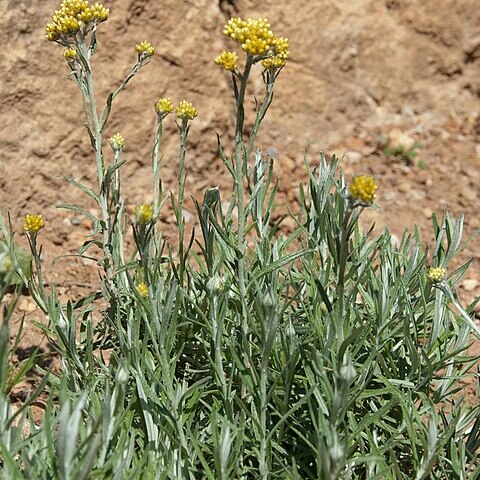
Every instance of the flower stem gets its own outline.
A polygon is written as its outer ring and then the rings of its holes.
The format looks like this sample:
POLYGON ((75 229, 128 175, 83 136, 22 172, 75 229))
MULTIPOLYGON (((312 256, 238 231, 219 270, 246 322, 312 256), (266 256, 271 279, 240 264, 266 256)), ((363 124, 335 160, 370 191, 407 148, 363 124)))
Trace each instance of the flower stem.
POLYGON ((185 222, 183 214, 184 190, 186 178, 185 171, 186 144, 189 128, 187 119, 182 119, 182 123, 179 128, 180 136, 179 168, 178 179, 177 208, 177 215, 179 251, 179 262, 180 260, 179 277, 180 284, 182 287, 185 275, 185 259, 184 244, 185 222))
POLYGON ((152 158, 153 170, 153 212, 154 210, 153 218, 157 219, 159 214, 160 194, 160 182, 159 175, 160 173, 159 150, 161 142, 163 130, 163 118, 161 114, 157 114, 157 126, 154 145, 153 150, 152 158))
POLYGON ((248 54, 243 74, 240 79, 240 87, 236 99, 236 114, 235 137, 235 168, 236 178, 235 178, 237 202, 238 223, 237 244, 237 248, 239 253, 238 262, 238 271, 239 287, 242 305, 243 315, 242 315, 244 334, 247 330, 246 319, 246 292, 245 269, 245 254, 246 250, 245 233, 245 225, 246 221, 245 214, 244 195, 243 182, 245 169, 248 159, 246 155, 243 136, 244 120, 244 104, 247 81, 253 64, 253 57, 248 54))
POLYGON ((87 95, 90 108, 90 117, 93 124, 92 127, 93 143, 96 159, 97 173, 97 177, 99 188, 99 201, 102 215, 101 230, 103 237, 104 268, 107 276, 107 281, 111 286, 114 268, 110 240, 110 213, 108 207, 108 200, 106 190, 104 183, 105 175, 105 168, 102 150, 102 130, 100 124, 96 105, 94 89, 93 78, 90 61, 90 56, 84 41, 78 43, 78 49, 83 58, 84 63, 83 67, 84 73, 83 78, 85 89, 81 88, 82 92, 87 95))
POLYGON ((254 143, 256 138, 262 121, 266 115, 267 111, 270 106, 273 99, 273 91, 276 78, 275 74, 268 73, 266 74, 265 89, 265 95, 261 105, 260 109, 257 113, 252 131, 250 135, 246 156, 248 159, 253 149, 254 143))
POLYGON ((345 322, 344 317, 345 311, 345 276, 347 260, 349 255, 349 234, 351 227, 351 219, 353 211, 352 206, 348 200, 347 208, 341 228, 340 237, 339 264, 339 269, 337 285, 338 299, 338 317, 342 325, 337 325, 336 331, 335 333, 337 337, 339 346, 343 343, 344 337, 344 328, 345 322))

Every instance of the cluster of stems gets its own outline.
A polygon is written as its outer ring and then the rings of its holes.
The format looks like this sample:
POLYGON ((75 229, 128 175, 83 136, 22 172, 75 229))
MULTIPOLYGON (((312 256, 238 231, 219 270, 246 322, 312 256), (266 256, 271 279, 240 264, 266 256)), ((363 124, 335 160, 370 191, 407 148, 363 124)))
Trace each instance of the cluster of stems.
MULTIPOLYGON (((246 225, 248 214, 245 207, 245 180, 248 180, 249 168, 249 160, 254 147, 256 138, 263 120, 272 101, 275 82, 280 71, 265 71, 263 75, 265 88, 263 99, 259 107, 257 106, 256 116, 247 143, 244 137, 245 111, 245 99, 248 81, 254 64, 257 60, 251 55, 247 53, 243 72, 232 72, 232 79, 235 98, 236 115, 235 130, 234 167, 235 182, 234 195, 236 202, 231 202, 237 206, 238 224, 237 236, 238 266, 238 278, 240 295, 242 300, 242 311, 243 327, 245 334, 248 327, 246 323, 246 282, 245 265, 247 248, 246 225)), ((224 163, 228 161, 223 157, 224 163)))

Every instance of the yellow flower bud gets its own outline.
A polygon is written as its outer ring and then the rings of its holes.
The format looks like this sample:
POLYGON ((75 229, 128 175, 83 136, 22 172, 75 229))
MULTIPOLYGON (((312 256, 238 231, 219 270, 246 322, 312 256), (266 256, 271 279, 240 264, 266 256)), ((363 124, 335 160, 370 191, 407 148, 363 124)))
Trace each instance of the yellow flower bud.
POLYGON ((142 225, 146 224, 152 220, 153 216, 153 208, 151 204, 142 204, 135 207, 135 219, 138 224, 142 225))
POLYGON ((429 280, 435 283, 441 282, 445 277, 446 275, 446 270, 445 268, 437 267, 430 267, 430 268, 427 275, 429 280))
POLYGON ((138 293, 142 298, 146 298, 148 295, 148 287, 146 283, 144 281, 136 286, 136 289, 138 293))
POLYGON ((110 136, 109 142, 111 146, 114 151, 123 149, 124 144, 124 140, 123 136, 119 133, 118 132, 111 137, 110 136))
POLYGON ((76 59, 77 54, 76 50, 75 50, 71 48, 66 48, 68 49, 65 49, 63 54, 65 59, 70 63, 74 62, 76 59))

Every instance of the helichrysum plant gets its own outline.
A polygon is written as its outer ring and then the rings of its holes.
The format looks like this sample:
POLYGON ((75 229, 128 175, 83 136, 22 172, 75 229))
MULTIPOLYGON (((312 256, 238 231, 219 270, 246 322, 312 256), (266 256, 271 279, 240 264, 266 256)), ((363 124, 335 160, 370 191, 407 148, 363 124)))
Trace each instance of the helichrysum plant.
POLYGON ((466 351, 473 337, 480 333, 472 319, 475 302, 465 308, 457 299, 456 286, 468 268, 451 263, 461 246, 463 218, 433 217, 435 243, 430 251, 424 250, 419 234, 405 234, 398 246, 387 229, 376 237, 359 227, 359 218, 382 194, 375 177, 359 175, 347 182, 335 157, 307 167, 308 185, 299 187, 301 201, 294 216, 297 228, 288 236, 272 215, 277 190, 272 161, 257 148, 257 135, 271 103, 276 83, 289 60, 289 39, 275 35, 267 19, 231 18, 223 29, 232 46, 212 60, 230 77, 234 95, 235 132, 233 145, 217 144, 232 188, 227 193, 212 185, 196 203, 199 232, 187 237, 183 209, 189 134, 201 112, 188 99, 175 103, 168 97, 152 100, 156 122, 152 151, 152 190, 133 211, 127 211, 122 180, 123 150, 128 142, 119 132, 105 138, 113 102, 129 81, 152 59, 156 49, 146 40, 134 46, 138 56, 130 72, 99 107, 96 101, 91 63, 97 46, 96 31, 111 13, 105 6, 78 0, 64 0, 46 28, 47 40, 63 45, 66 64, 79 88, 97 172, 97 184, 87 186, 69 178, 97 206, 98 217, 76 205, 61 205, 87 216, 94 226, 78 255, 96 259, 102 273, 99 288, 77 301, 61 301, 56 288, 43 280, 41 249, 44 220, 39 214, 27 214, 23 225, 31 250, 31 274, 24 271, 11 226, 0 222, 10 266, 50 321, 40 325, 61 361, 59 373, 36 368, 43 379, 19 411, 12 411, 8 392, 34 362, 16 370, 10 366, 9 324, 18 294, 5 303, 0 339, 0 464, 3 478, 222 479, 464 479, 477 477, 480 436, 479 406, 463 401, 463 380, 479 378, 473 367, 477 359, 466 351), (164 196, 161 180, 161 143, 164 121, 176 122, 179 142, 176 192, 164 196), (248 130, 245 121, 249 82, 258 63, 265 87, 248 130), (168 245, 162 226, 162 209, 169 200, 175 213, 177 238, 168 245), (40 425, 34 423, 30 406, 41 395, 47 401, 40 425), (134 239, 135 248, 127 248, 126 238, 134 239), (224 193, 231 201, 223 204, 224 193))

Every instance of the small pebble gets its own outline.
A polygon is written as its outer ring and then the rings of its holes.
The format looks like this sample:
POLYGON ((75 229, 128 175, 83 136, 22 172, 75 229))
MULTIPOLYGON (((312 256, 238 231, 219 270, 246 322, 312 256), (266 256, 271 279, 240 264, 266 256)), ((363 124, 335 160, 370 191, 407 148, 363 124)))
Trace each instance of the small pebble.
POLYGON ((362 156, 362 155, 360 152, 356 151, 348 151, 345 153, 345 157, 349 163, 355 164, 359 162, 361 160, 362 156))
POLYGON ((422 211, 423 216, 428 219, 431 219, 433 212, 431 209, 426 207, 422 211))
POLYGON ((274 147, 269 147, 266 152, 267 156, 274 159, 278 159, 279 154, 278 149, 277 149, 274 147))
POLYGON ((479 285, 479 281, 475 279, 467 279, 462 282, 462 288, 466 291, 473 291, 479 285))

